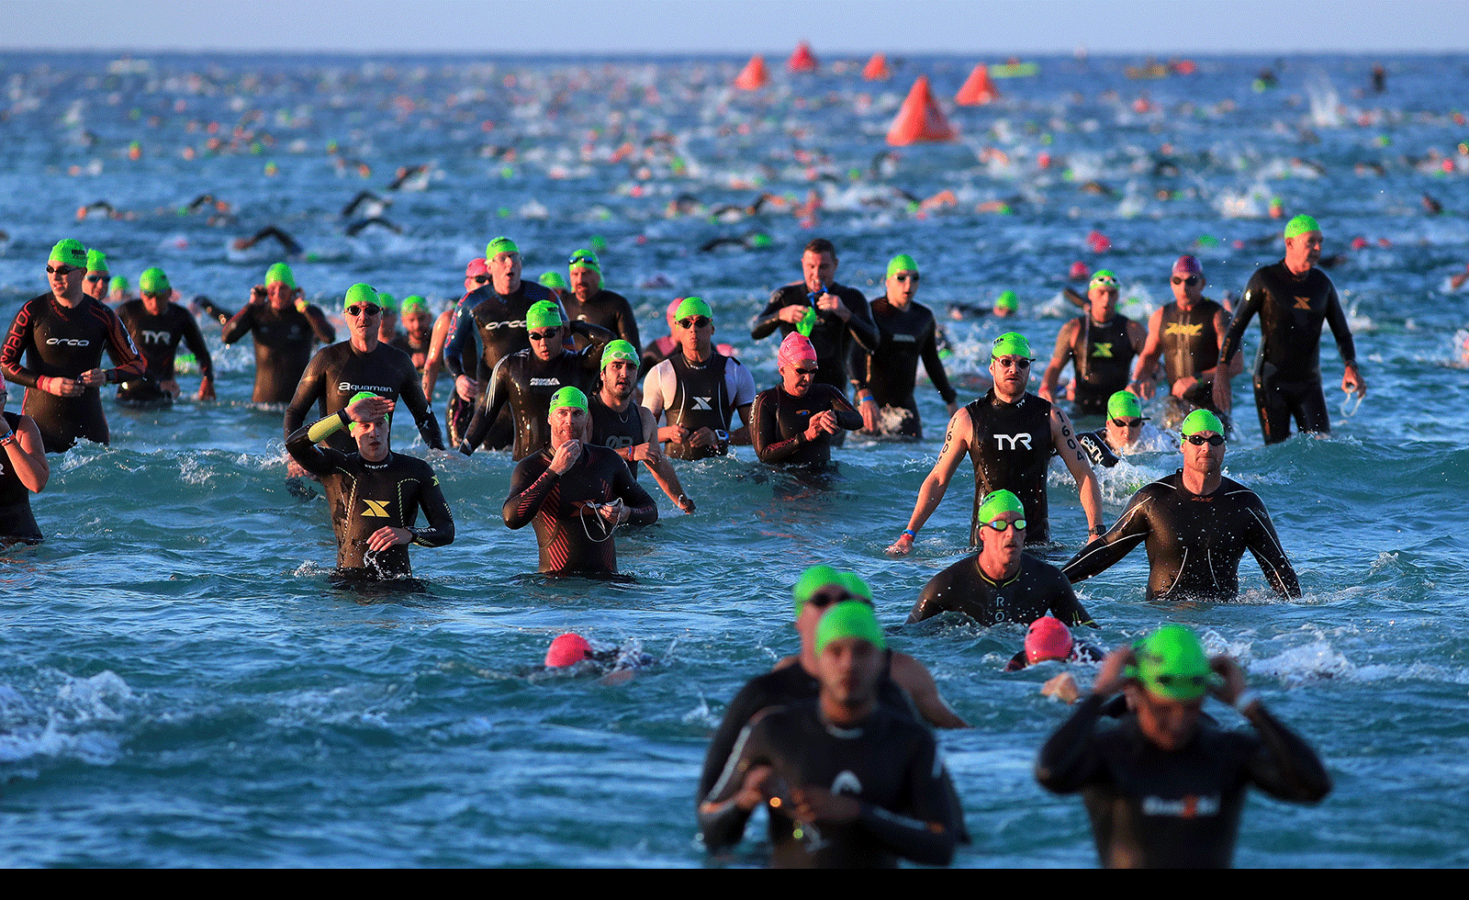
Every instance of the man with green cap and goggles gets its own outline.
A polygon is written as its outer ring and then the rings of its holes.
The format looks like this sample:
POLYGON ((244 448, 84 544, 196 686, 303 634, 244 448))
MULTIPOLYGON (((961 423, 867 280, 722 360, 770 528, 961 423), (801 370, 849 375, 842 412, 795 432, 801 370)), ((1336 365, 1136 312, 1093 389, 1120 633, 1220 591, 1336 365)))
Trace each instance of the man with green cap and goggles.
POLYGON ((617 293, 604 289, 599 258, 593 250, 583 248, 573 252, 568 262, 571 292, 563 298, 564 306, 571 321, 589 322, 614 332, 618 338, 638 348, 642 348, 635 316, 628 299, 617 293))
POLYGON ((832 604, 821 616, 814 633, 817 700, 770 709, 745 728, 721 776, 699 804, 701 831, 707 849, 718 851, 738 844, 751 811, 757 803, 768 806, 775 867, 814 868, 896 867, 900 858, 932 866, 950 863, 962 828, 950 783, 929 729, 881 701, 880 686, 884 681, 886 641, 870 604, 855 599, 832 604))
POLYGON ((248 304, 223 324, 221 338, 226 347, 249 335, 253 335, 256 373, 252 403, 289 403, 310 361, 317 342, 328 346, 335 341, 336 333, 320 308, 306 302, 288 264, 281 262, 269 266, 264 283, 253 286, 248 304))
MULTIPOLYGON (((433 318, 427 302, 421 295, 410 295, 402 299, 400 310, 403 331, 396 334, 389 343, 392 347, 401 350, 410 356, 421 378, 424 374, 432 341, 433 318)), ((429 389, 423 392, 432 401, 429 389)))
POLYGON ((398 336, 398 303, 395 297, 389 293, 378 291, 379 303, 382 308, 378 329, 378 338, 380 342, 392 346, 398 336))
POLYGON ((656 423, 666 412, 668 424, 659 428, 659 438, 664 444, 664 453, 674 459, 693 460, 726 455, 731 444, 751 444, 752 407, 756 394, 753 378, 749 370, 736 359, 719 351, 712 341, 716 329, 711 308, 701 297, 686 297, 674 310, 674 333, 678 348, 650 371, 644 381, 642 403, 653 415, 656 423), (731 428, 736 412, 743 423, 739 429, 731 428))
POLYGON ((980 524, 979 552, 962 558, 931 578, 914 604, 907 622, 914 623, 948 612, 961 613, 985 628, 1005 621, 1026 625, 1048 612, 1068 626, 1096 624, 1079 601, 1062 571, 1039 558, 1023 552, 1028 524, 1025 507, 1013 492, 1001 489, 986 496, 977 513, 980 524))
POLYGON ((451 543, 455 535, 454 521, 433 469, 426 461, 391 451, 390 417, 395 401, 364 390, 356 394, 335 413, 291 433, 285 442, 288 453, 306 470, 314 474, 326 490, 338 547, 336 580, 346 582, 407 578, 412 571, 406 546, 438 547, 451 543), (347 452, 317 445, 345 432, 349 433, 355 450, 347 452), (415 527, 419 510, 427 516, 428 528, 415 527))
POLYGON ((1080 415, 1103 413, 1108 396, 1128 386, 1132 359, 1146 346, 1147 332, 1143 325, 1117 313, 1118 279, 1112 271, 1103 269, 1094 274, 1089 285, 1087 312, 1063 325, 1058 336, 1052 358, 1043 375, 1038 396, 1055 404, 1057 384, 1062 370, 1069 361, 1074 365, 1073 379, 1067 394, 1080 415))
POLYGON ((171 404, 181 391, 175 377, 175 359, 180 341, 185 341, 197 361, 200 374, 200 384, 196 400, 215 400, 212 360, 197 323, 186 309, 172 302, 174 291, 165 273, 159 267, 149 267, 139 277, 140 299, 127 301, 119 308, 118 314, 147 364, 145 376, 119 385, 117 400, 125 405, 150 406, 171 404))
POLYGON ((104 304, 108 298, 108 291, 111 278, 108 262, 105 253, 94 248, 87 251, 87 271, 83 287, 84 294, 104 304))
POLYGON ((1100 429, 1076 435, 1078 442, 1086 453, 1093 468, 1110 468, 1116 466, 1120 459, 1118 454, 1126 453, 1139 446, 1144 424, 1149 418, 1142 415, 1141 403, 1136 395, 1125 389, 1114 393, 1108 400, 1105 425, 1100 429))
POLYGON ((640 461, 647 466, 656 481, 677 507, 686 513, 693 513, 696 505, 685 493, 673 467, 659 449, 656 423, 650 411, 632 401, 637 388, 639 356, 632 344, 619 339, 607 343, 601 354, 601 373, 598 390, 590 397, 589 407, 592 444, 613 450, 626 461, 634 478, 638 477, 640 461))
MULTIPOLYGON (((1005 290, 998 295, 992 307, 950 301, 948 305, 948 316, 955 321, 961 321, 967 316, 978 318, 992 313, 996 318, 1006 318, 1017 314, 1019 306, 1018 296, 1014 290, 1005 290)), ((1077 304, 1085 308, 1084 302, 1077 304)))
MULTIPOLYGON (((1356 361, 1354 343, 1344 310, 1331 280, 1316 265, 1321 255, 1322 233, 1314 217, 1299 214, 1288 222, 1284 232, 1286 252, 1283 261, 1259 269, 1251 277, 1220 350, 1220 362, 1227 367, 1240 347, 1244 333, 1257 312, 1261 319, 1262 339, 1254 370, 1255 397, 1265 444, 1287 440, 1292 417, 1301 432, 1329 433, 1330 427, 1320 370, 1320 340, 1323 323, 1329 324, 1345 368, 1340 388, 1364 398, 1366 386, 1356 361)), ((1229 412, 1232 388, 1227 378, 1215 378, 1213 385, 1214 408, 1229 412)))
POLYGON ((1274 718, 1247 684, 1240 666, 1225 654, 1208 658, 1197 636, 1186 625, 1166 625, 1134 644, 1114 650, 1104 661, 1091 693, 1041 748, 1034 772, 1040 785, 1059 794, 1082 792, 1092 824, 1099 861, 1108 868, 1219 868, 1231 866, 1247 789, 1252 785, 1281 801, 1315 804, 1329 793, 1333 783, 1317 753, 1301 738, 1274 718), (1224 731, 1201 719, 1201 707, 1207 694, 1239 710, 1254 731, 1224 731), (1097 728, 1107 700, 1120 691, 1125 692, 1132 711, 1113 727, 1097 728))
POLYGON ((570 330, 564 322, 562 309, 550 300, 536 302, 525 314, 525 324, 531 348, 503 356, 495 366, 458 449, 468 456, 481 444, 504 409, 509 409, 515 426, 512 459, 520 460, 550 444, 546 416, 550 399, 561 387, 574 386, 584 394, 592 392, 598 374, 603 347, 613 338, 612 332, 589 323, 579 323, 583 333, 591 336, 593 342, 578 351, 567 348, 565 342, 570 330))
MULTIPOLYGON (((446 450, 439 424, 423 393, 417 371, 407 353, 380 342, 378 321, 383 309, 379 293, 369 285, 359 282, 345 292, 342 306, 349 330, 349 339, 323 348, 312 358, 285 413, 285 431, 288 436, 303 426, 313 405, 318 407, 318 415, 326 416, 344 407, 354 394, 365 391, 392 401, 402 400, 409 410, 426 445, 431 449, 446 450)), ((351 441, 338 431, 327 438, 332 446, 342 452, 351 452, 351 441)))
POLYGON ((0 372, 6 380, 26 387, 21 412, 32 418, 40 431, 46 453, 64 452, 82 438, 106 445, 111 437, 100 399, 100 384, 117 383, 141 376, 146 368, 121 321, 111 309, 82 291, 88 251, 78 240, 66 239, 53 246, 46 269, 50 291, 20 305, 0 350, 0 372), (110 370, 99 367, 105 349, 116 366, 110 370))
MULTIPOLYGON (((1199 260, 1190 254, 1178 258, 1172 267, 1170 282, 1174 300, 1153 313, 1149 321, 1147 342, 1134 367, 1133 383, 1128 386, 1146 400, 1154 396, 1158 364, 1161 358, 1169 389, 1165 394, 1164 427, 1171 428, 1195 408, 1205 408, 1220 414, 1213 401, 1212 384, 1219 371, 1219 351, 1229 327, 1229 313, 1222 305, 1203 296, 1206 280, 1199 260)), ((1243 368, 1243 358, 1237 354, 1231 365, 1222 371, 1227 378, 1239 374, 1243 368)))
POLYGON ((999 490, 1013 491, 1024 503, 1028 525, 1025 539, 1030 543, 1048 543, 1050 535, 1045 478, 1053 452, 1058 454, 1076 482, 1091 536, 1104 534, 1100 487, 1068 417, 1061 409, 1026 391, 1031 372, 1032 356, 1028 339, 1015 331, 996 337, 989 369, 994 385, 986 395, 966 405, 950 419, 944 445, 933 468, 922 484, 906 530, 887 551, 890 556, 902 556, 911 551, 918 532, 943 499, 949 483, 966 453, 970 456, 975 475, 974 516, 971 523, 971 545, 979 546, 981 526, 978 513, 982 497, 999 490))
POLYGON ((921 358, 930 380, 943 399, 951 416, 958 410, 956 393, 949 383, 938 349, 936 321, 930 308, 914 302, 920 275, 912 255, 900 254, 888 263, 885 295, 872 301, 871 310, 878 333, 878 347, 864 356, 866 389, 857 392, 856 399, 863 418, 865 432, 899 435, 921 440, 922 430, 914 389, 917 366, 921 358))
POLYGON ((650 525, 658 519, 657 505, 633 477, 626 463, 614 451, 584 442, 590 420, 586 393, 574 386, 563 386, 549 399, 549 445, 535 450, 516 465, 501 516, 511 530, 533 524, 539 547, 539 573, 605 578, 618 575, 613 531, 619 524, 650 525))
POLYGON ((1283 598, 1300 598, 1301 592, 1296 575, 1282 547, 1264 503, 1253 491, 1222 475, 1225 446, 1224 426, 1212 412, 1197 409, 1185 419, 1181 430, 1184 467, 1172 475, 1149 484, 1136 493, 1110 531, 1075 555, 1062 569, 1073 584, 1107 569, 1145 541, 1150 565, 1148 600, 1231 601, 1239 594, 1238 565, 1246 549, 1254 556, 1274 593, 1283 598))

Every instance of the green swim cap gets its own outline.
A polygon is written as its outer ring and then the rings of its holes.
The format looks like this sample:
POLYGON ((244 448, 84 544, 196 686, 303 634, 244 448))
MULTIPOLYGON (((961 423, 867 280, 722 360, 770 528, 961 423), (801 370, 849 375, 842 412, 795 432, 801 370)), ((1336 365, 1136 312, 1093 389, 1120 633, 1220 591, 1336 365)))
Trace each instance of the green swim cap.
POLYGON ((389 311, 396 312, 398 309, 398 304, 396 300, 392 295, 385 292, 378 292, 379 304, 383 307, 384 311, 389 311))
POLYGON ((604 369, 614 361, 626 361, 637 365, 640 361, 635 348, 628 341, 618 339, 610 342, 603 348, 601 360, 601 368, 604 369))
POLYGON ((427 301, 421 295, 409 295, 403 299, 400 305, 400 312, 405 315, 411 312, 417 311, 426 313, 429 312, 427 301))
POLYGON ((815 644, 816 653, 820 654, 831 641, 846 638, 855 638, 866 641, 879 650, 886 649, 886 642, 871 605, 860 601, 845 601, 831 606, 822 617, 816 629, 815 644))
POLYGON ((61 263, 65 265, 77 267, 85 267, 87 263, 88 253, 85 247, 78 241, 74 239, 63 239, 54 245, 48 259, 48 263, 61 263))
POLYGON ((1108 419, 1117 418, 1125 418, 1142 417, 1142 411, 1140 401, 1136 395, 1125 390, 1115 392, 1109 399, 1107 406, 1107 415, 1108 419))
POLYGON ((596 253, 589 249, 582 248, 574 251, 570 258, 568 267, 569 271, 579 268, 589 268, 601 274, 600 263, 596 253))
POLYGON ((89 249, 87 253, 87 268, 89 272, 106 272, 110 271, 107 259, 105 253, 96 249, 89 249))
POLYGON ((799 616, 804 606, 815 592, 825 587, 835 584, 841 584, 841 574, 831 566, 822 564, 809 567, 803 572, 793 588, 793 595, 795 614, 799 616))
POLYGON ((1089 283, 1089 289, 1096 286, 1118 287, 1118 279, 1113 271, 1106 269, 1096 271, 1089 283))
MULTIPOLYGON (((360 391, 352 396, 345 405, 349 406, 353 403, 365 398, 370 399, 380 396, 368 391, 360 391)), ((364 424, 354 421, 350 421, 348 428, 349 433, 353 434, 364 424)))
POLYGON ((486 246, 485 257, 487 261, 492 259, 497 255, 503 253, 519 254, 520 252, 516 244, 509 238, 502 235, 491 240, 486 246))
POLYGON ((1204 696, 1215 679, 1203 646, 1194 632, 1184 625, 1171 624, 1161 627, 1134 645, 1134 653, 1137 661, 1131 672, 1150 694, 1174 701, 1190 701, 1204 696))
POLYGON ((986 495, 980 506, 978 517, 980 524, 984 525, 995 520, 1002 514, 1009 512, 1017 513, 1023 518, 1025 514, 1024 506, 1016 494, 1008 490, 1001 489, 986 495))
POLYGON ((765 249, 773 246, 773 240, 769 235, 762 232, 759 232, 752 235, 749 240, 749 243, 752 248, 765 249))
POLYGON ((855 597, 864 599, 870 603, 873 601, 873 593, 869 584, 862 578, 854 572, 840 572, 838 576, 840 584, 855 597))
POLYGON ((342 307, 344 311, 349 307, 355 304, 368 304, 381 305, 380 297, 377 291, 367 284, 363 283, 358 283, 351 286, 345 294, 342 307))
POLYGON ((525 320, 527 329, 532 329, 544 327, 560 327, 563 323, 560 307, 554 301, 543 300, 535 303, 527 311, 525 320))
POLYGON ((608 244, 604 236, 598 235, 593 235, 590 240, 592 247, 599 252, 605 252, 608 248, 608 244))
POLYGON ((558 272, 548 271, 540 276, 538 282, 543 286, 555 290, 567 290, 569 286, 566 281, 558 272))
POLYGON ((1012 290, 1006 290, 1000 294, 996 301, 995 306, 996 309, 1005 309, 1013 311, 1018 310, 1018 295, 1012 290))
POLYGON ((705 316, 712 320, 713 316, 711 308, 703 299, 696 296, 692 296, 684 299, 676 309, 674 317, 675 321, 694 316, 705 316))
POLYGON ((573 386, 565 386, 556 391, 551 398, 548 413, 553 413, 557 408, 568 407, 588 411, 588 401, 584 392, 573 386))
POLYGON ((899 254, 891 259, 887 267, 887 277, 890 278, 898 272, 904 271, 915 272, 919 272, 916 262, 911 255, 905 254, 899 254))
POLYGON ((284 284, 291 289, 295 289, 297 285, 290 267, 283 261, 270 266, 266 274, 265 281, 266 287, 278 283, 284 284))
POLYGON ((1302 214, 1294 217, 1288 221, 1284 231, 1284 237, 1288 239, 1305 233, 1321 231, 1319 224, 1314 218, 1308 215, 1302 214))
POLYGON ((161 268, 151 267, 142 272, 139 278, 139 288, 141 293, 165 293, 170 291, 170 284, 168 278, 161 268))
POLYGON ((113 276, 109 282, 109 293, 119 291, 127 291, 129 286, 127 279, 122 276, 113 276))
POLYGON ((1183 421, 1180 428, 1180 433, 1185 437, 1201 432, 1209 431, 1224 435, 1225 429, 1218 417, 1211 411, 1204 409, 1197 409, 1188 415, 1183 421))
POLYGON ((992 359, 1004 356, 1019 356, 1029 359, 1033 358, 1027 338, 1016 332, 1008 332, 995 339, 991 353, 992 359))

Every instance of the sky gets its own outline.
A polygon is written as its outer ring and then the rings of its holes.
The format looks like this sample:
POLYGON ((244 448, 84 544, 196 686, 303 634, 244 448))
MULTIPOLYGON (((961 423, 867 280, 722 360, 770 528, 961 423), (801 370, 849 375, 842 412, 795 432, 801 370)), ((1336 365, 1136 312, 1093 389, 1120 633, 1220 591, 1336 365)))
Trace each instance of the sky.
POLYGON ((85 49, 114 51, 207 50, 374 53, 454 52, 490 56, 525 53, 586 54, 764 53, 783 59, 799 40, 809 40, 817 56, 940 53, 1000 56, 1074 52, 1082 47, 1094 55, 1327 52, 1400 53, 1469 51, 1469 4, 1462 0, 1013 0, 520 0, 238 0, 229 4, 191 0, 67 0, 0 0, 5 21, 0 48, 11 50, 85 49), (60 28, 59 12, 79 23, 75 29, 60 28))

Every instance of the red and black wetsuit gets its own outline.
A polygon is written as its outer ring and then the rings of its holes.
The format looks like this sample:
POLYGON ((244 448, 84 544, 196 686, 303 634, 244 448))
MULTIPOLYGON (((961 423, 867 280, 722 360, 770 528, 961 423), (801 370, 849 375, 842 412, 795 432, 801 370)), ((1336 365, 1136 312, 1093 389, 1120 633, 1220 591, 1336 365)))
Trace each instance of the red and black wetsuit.
MULTIPOLYGON (((44 539, 30 507, 30 491, 20 479, 9 459, 4 448, 0 448, 0 548, 15 543, 38 544, 44 539)), ((10 433, 18 436, 23 415, 5 411, 3 415, 10 428, 10 433)))
MULTIPOLYGON (((357 351, 348 340, 321 349, 311 360, 284 414, 284 429, 287 436, 301 428, 314 403, 321 417, 344 409, 355 394, 366 391, 389 400, 401 400, 411 413, 426 445, 433 449, 445 449, 439 425, 422 391, 422 386, 411 360, 404 352, 380 342, 368 354, 357 351)), ((356 445, 347 432, 343 430, 328 436, 327 444, 342 452, 352 452, 356 445)))
POLYGON ((279 310, 267 303, 249 303, 226 323, 222 330, 223 344, 230 345, 253 333, 256 368, 256 375, 252 402, 277 404, 290 402, 310 361, 315 343, 330 344, 335 341, 335 332, 318 307, 309 304, 304 313, 291 306, 279 310))
POLYGON ((122 303, 118 314, 147 364, 144 378, 126 382, 118 388, 117 400, 130 403, 172 403, 172 395, 161 390, 159 384, 175 378, 175 358, 180 341, 184 341, 197 360, 201 377, 213 379, 212 360, 197 323, 185 308, 170 302, 159 316, 150 314, 140 298, 122 303))
POLYGON ((908 623, 919 622, 947 611, 961 612, 982 626, 988 627, 1001 622, 1012 622, 1026 625, 1049 612, 1068 626, 1095 624, 1076 596, 1070 583, 1059 568, 1022 552, 1020 570, 1015 576, 1002 582, 992 581, 980 568, 977 554, 964 557, 937 574, 925 585, 908 618, 908 623))

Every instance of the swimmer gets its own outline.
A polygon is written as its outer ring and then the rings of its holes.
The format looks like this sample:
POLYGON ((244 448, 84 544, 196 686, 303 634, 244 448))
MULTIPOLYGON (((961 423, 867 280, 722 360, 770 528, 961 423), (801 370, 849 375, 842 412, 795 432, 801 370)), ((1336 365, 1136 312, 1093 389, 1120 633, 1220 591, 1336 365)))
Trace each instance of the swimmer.
MULTIPOLYGON (((669 303, 666 309, 667 335, 659 337, 644 348, 640 365, 639 377, 643 379, 652 368, 672 355, 679 347, 676 324, 676 313, 685 298, 679 296, 669 303)), ((1468 265, 1465 271, 1469 271, 1468 265)))
POLYGON ((287 451, 304 469, 316 475, 325 488, 338 547, 338 573, 350 579, 381 580, 412 575, 407 546, 440 547, 452 542, 456 533, 452 515, 441 491, 439 479, 426 461, 391 451, 389 416, 395 403, 364 390, 327 418, 293 431, 286 439, 287 451), (345 428, 351 433, 356 449, 348 454, 332 448, 332 437, 345 428), (428 521, 428 528, 414 527, 421 509, 428 521))
POLYGON ((948 611, 962 613, 986 628, 1001 622, 1030 623, 1048 611, 1065 624, 1097 626, 1078 599, 1062 571, 1055 567, 1023 552, 1027 524, 1026 511, 1016 493, 1000 489, 986 496, 978 512, 980 549, 976 554, 964 557, 933 577, 925 586, 910 613, 908 623, 916 623, 948 611))
POLYGON ((632 401, 637 388, 638 358, 634 347, 626 341, 613 340, 604 347, 601 356, 601 374, 598 391, 590 397, 589 408, 592 444, 609 448, 626 460, 635 479, 638 475, 638 461, 646 465, 656 481, 677 507, 686 513, 694 513, 696 506, 686 494, 671 464, 659 451, 656 423, 650 411, 632 401))
POLYGON ((570 386, 559 389, 549 402, 550 446, 536 451, 519 462, 512 475, 510 493, 502 507, 502 519, 512 531, 533 524, 539 547, 539 572, 550 575, 600 577, 617 575, 614 529, 622 524, 649 525, 658 519, 657 505, 630 474, 627 464, 613 451, 582 442, 588 419, 587 397, 580 389, 570 386))
POLYGON ((39 430, 47 453, 67 451, 81 438, 106 445, 111 438, 100 398, 100 385, 118 383, 143 375, 146 365, 117 315, 107 306, 82 292, 88 253, 78 240, 64 239, 52 248, 46 269, 50 291, 26 302, 18 309, 0 351, 0 372, 6 380, 26 387, 21 411, 33 419, 39 430), (109 369, 99 367, 105 349, 116 367, 109 369))
POLYGON ((1143 325, 1115 312, 1119 292, 1117 277, 1105 268, 1094 275, 1089 285, 1087 314, 1067 322, 1060 330, 1052 359, 1044 372, 1038 395, 1054 404, 1058 378, 1066 362, 1073 362, 1074 375, 1068 395, 1082 415, 1101 413, 1105 408, 1107 398, 1128 385, 1131 362, 1146 344, 1147 332, 1143 325))
POLYGON ((537 278, 537 282, 553 292, 557 300, 565 306, 566 297, 570 291, 570 287, 565 278, 555 271, 547 271, 537 278))
MULTIPOLYGON (((1341 390, 1365 398, 1366 385, 1357 363, 1352 335, 1334 285, 1316 266, 1320 258, 1323 239, 1319 225, 1311 216, 1299 215, 1289 220, 1284 231, 1286 251, 1283 261, 1258 269, 1248 283, 1239 309, 1218 352, 1226 367, 1240 348, 1246 327, 1258 312, 1261 318, 1262 340, 1254 371, 1255 397, 1265 443, 1272 444, 1288 439, 1292 417, 1301 432, 1330 433, 1330 428, 1320 371, 1319 346, 1323 322, 1330 325, 1344 366, 1341 390)), ((1214 407, 1227 413, 1232 402, 1229 378, 1215 378, 1213 385, 1214 407)))
POLYGON ((329 344, 335 342, 335 332, 319 308, 306 302, 289 266, 283 262, 272 265, 267 271, 264 285, 254 285, 248 304, 224 323, 221 336, 224 345, 234 344, 248 334, 253 335, 256 372, 252 403, 286 403, 290 401, 312 357, 312 351, 316 343, 329 344))
POLYGON ((304 249, 295 239, 274 225, 265 227, 249 238, 237 238, 232 245, 235 250, 240 251, 252 248, 259 242, 268 238, 276 241, 280 246, 287 257, 299 257, 304 253, 304 249))
POLYGON ((107 302, 114 304, 119 304, 131 299, 129 281, 123 276, 113 276, 108 283, 107 302))
POLYGON ((1077 441, 1086 453, 1094 469, 1115 467, 1120 460, 1119 455, 1137 446, 1142 435, 1143 425, 1149 418, 1142 416, 1141 406, 1136 395, 1124 390, 1114 393, 1108 402, 1106 413, 1106 423, 1103 428, 1077 435, 1077 441))
POLYGON ((879 702, 879 686, 883 679, 886 641, 870 606, 856 600, 833 604, 820 618, 815 637, 816 676, 821 686, 815 702, 770 709, 745 729, 720 779, 699 804, 700 829, 707 849, 716 852, 737 844, 754 807, 767 805, 773 842, 772 864, 778 867, 896 867, 900 857, 932 866, 950 863, 962 825, 949 780, 930 731, 879 702))
POLYGON ((84 294, 102 303, 107 302, 111 277, 106 256, 102 251, 95 249, 89 249, 87 253, 87 271, 83 289, 84 294))
POLYGON ((920 489, 908 526, 887 552, 891 556, 905 556, 911 551, 918 532, 937 508, 964 454, 969 453, 975 474, 974 516, 971 525, 971 545, 979 546, 981 525, 978 514, 983 495, 1003 489, 1023 498, 1028 524, 1026 539, 1032 543, 1047 543, 1050 538, 1045 476, 1054 447, 1075 481, 1092 537, 1103 534, 1101 490, 1067 416, 1062 410, 1026 391, 1032 364, 1030 345, 1024 336, 1010 331, 995 340, 989 370, 995 386, 983 397, 966 405, 950 419, 943 448, 920 489))
POLYGON ((381 308, 378 325, 378 341, 391 346, 398 335, 397 327, 398 321, 398 303, 394 295, 378 291, 378 302, 381 308))
MULTIPOLYGON (((1199 260, 1192 256, 1182 256, 1173 264, 1170 280, 1174 301, 1155 311, 1149 319, 1147 341, 1135 364, 1129 389, 1135 391, 1145 400, 1154 396, 1158 361, 1161 357, 1170 387, 1164 421, 1170 427, 1198 407, 1220 414, 1214 403, 1213 384, 1230 318, 1223 306, 1202 296, 1206 282, 1199 260)), ((1226 368, 1228 378, 1243 371, 1243 358, 1238 357, 1226 368)))
MULTIPOLYGON (((1004 672, 1013 672, 1048 661, 1069 662, 1080 661, 1093 662, 1100 661, 1104 655, 1095 645, 1075 640, 1069 628, 1060 620, 1050 616, 1041 616, 1028 626, 1023 648, 1014 655, 1004 668, 1004 672)), ((1061 683, 1054 677, 1042 688, 1042 695, 1049 696, 1053 693, 1052 685, 1061 683)), ((1069 704, 1077 698, 1073 695, 1068 699, 1064 695, 1059 698, 1069 704)), ((1069 676, 1071 691, 1076 691, 1075 682, 1069 676)))
POLYGON ((8 392, 4 381, 0 381, 0 429, 0 549, 17 543, 40 544, 44 539, 31 511, 30 494, 42 492, 49 479, 49 465, 46 460, 42 436, 35 422, 30 416, 5 410, 8 392))
POLYGON ((395 234, 402 234, 404 228, 382 217, 371 217, 349 223, 344 229, 344 233, 350 237, 356 237, 370 227, 374 226, 383 228, 395 234))
POLYGON ((657 421, 667 412, 668 424, 659 428, 658 437, 664 444, 664 453, 674 459, 691 460, 727 455, 729 445, 751 443, 752 408, 755 395, 753 376, 738 360, 717 350, 711 341, 716 328, 710 306, 700 297, 687 297, 675 309, 675 321, 680 349, 651 370, 643 383, 643 403, 657 421), (731 430, 734 414, 738 413, 743 427, 731 430))
POLYGON ((998 318, 1006 318, 1017 315, 1019 307, 1018 296, 1014 290, 1005 290, 998 295, 993 306, 988 307, 959 303, 948 303, 948 316, 955 321, 961 321, 967 316, 978 318, 991 314, 998 318))
POLYGON ((578 676, 597 675, 599 684, 610 686, 625 684, 633 679, 638 670, 656 665, 654 658, 635 647, 615 647, 597 650, 581 635, 569 631, 556 637, 549 646, 542 667, 531 673, 532 677, 554 673, 564 673, 578 676))
POLYGON ((627 298, 604 288, 599 259, 594 251, 587 249, 578 249, 570 257, 568 267, 571 292, 564 298, 564 307, 571 321, 586 321, 611 331, 620 339, 637 348, 641 346, 635 315, 627 298))
POLYGON ((1238 563, 1247 549, 1252 553, 1276 594, 1288 599, 1301 597, 1299 584, 1262 501, 1254 492, 1221 474, 1225 451, 1224 429, 1218 417, 1206 410, 1195 410, 1182 423, 1184 467, 1174 474, 1144 487, 1131 500, 1110 531, 1075 555, 1062 569, 1073 584, 1092 577, 1120 560, 1139 544, 1145 542, 1150 565, 1147 600, 1233 601, 1238 595, 1238 563))
POLYGON ((921 359, 931 382, 945 403, 951 416, 958 411, 957 394, 949 383, 937 345, 937 325, 931 310, 915 301, 920 275, 913 257, 901 253, 888 263, 885 295, 871 302, 871 310, 878 333, 878 347, 865 355, 865 391, 857 391, 856 398, 863 422, 863 431, 869 433, 891 433, 921 440, 922 427, 914 391, 918 363, 921 359))
MULTIPOLYGON (((398 333, 389 341, 389 345, 408 354, 413 362, 416 371, 422 376, 427 365, 432 337, 432 327, 433 319, 426 300, 420 295, 409 295, 403 299, 400 305, 401 319, 404 331, 398 333)), ((425 396, 431 398, 430 391, 425 391, 425 396)))
POLYGON ((1082 792, 1092 826, 1100 863, 1109 868, 1218 868, 1231 866, 1247 787, 1253 785, 1279 800, 1314 804, 1330 793, 1332 782, 1319 757, 1306 743, 1267 712, 1259 696, 1249 688, 1240 666, 1226 654, 1208 658, 1196 635, 1184 625, 1164 626, 1134 645, 1114 650, 1105 660, 1089 696, 1043 745, 1034 767, 1038 783, 1055 794, 1082 792), (1208 694, 1240 711, 1255 733, 1222 730, 1200 720, 1203 701, 1208 694), (1135 710, 1114 727, 1099 731, 1097 725, 1109 696, 1125 691, 1135 710))
POLYGON ((198 325, 189 312, 171 301, 174 291, 161 268, 151 267, 139 276, 140 299, 127 301, 117 312, 146 363, 146 370, 142 378, 129 381, 119 386, 116 399, 128 405, 170 404, 182 392, 175 378, 175 359, 179 342, 184 340, 197 361, 201 378, 196 400, 215 400, 212 359, 198 325))
POLYGON ((856 430, 862 426, 862 417, 847 401, 839 390, 828 385, 813 383, 818 370, 816 352, 810 340, 794 332, 782 341, 778 356, 781 385, 757 394, 753 407, 752 439, 758 458, 764 463, 827 469, 831 464, 831 436, 843 430, 856 430))
MULTIPOLYGON (((439 373, 445 368, 445 351, 455 317, 455 306, 438 315, 434 322, 426 364, 423 371, 423 389, 425 396, 432 400, 439 373)), ((465 384, 471 395, 462 397, 457 384, 451 391, 446 412, 446 421, 450 444, 457 447, 473 414, 474 400, 479 396, 478 380, 470 379, 465 384)), ((476 258, 467 265, 464 278, 464 291, 466 295, 489 283, 491 279, 483 258, 476 258)), ((475 371, 477 366, 476 349, 471 341, 461 348, 460 371, 475 371)))
POLYGON ((393 202, 392 198, 383 198, 369 190, 361 190, 352 199, 341 211, 340 218, 350 220, 358 216, 360 211, 365 218, 377 218, 393 202))

